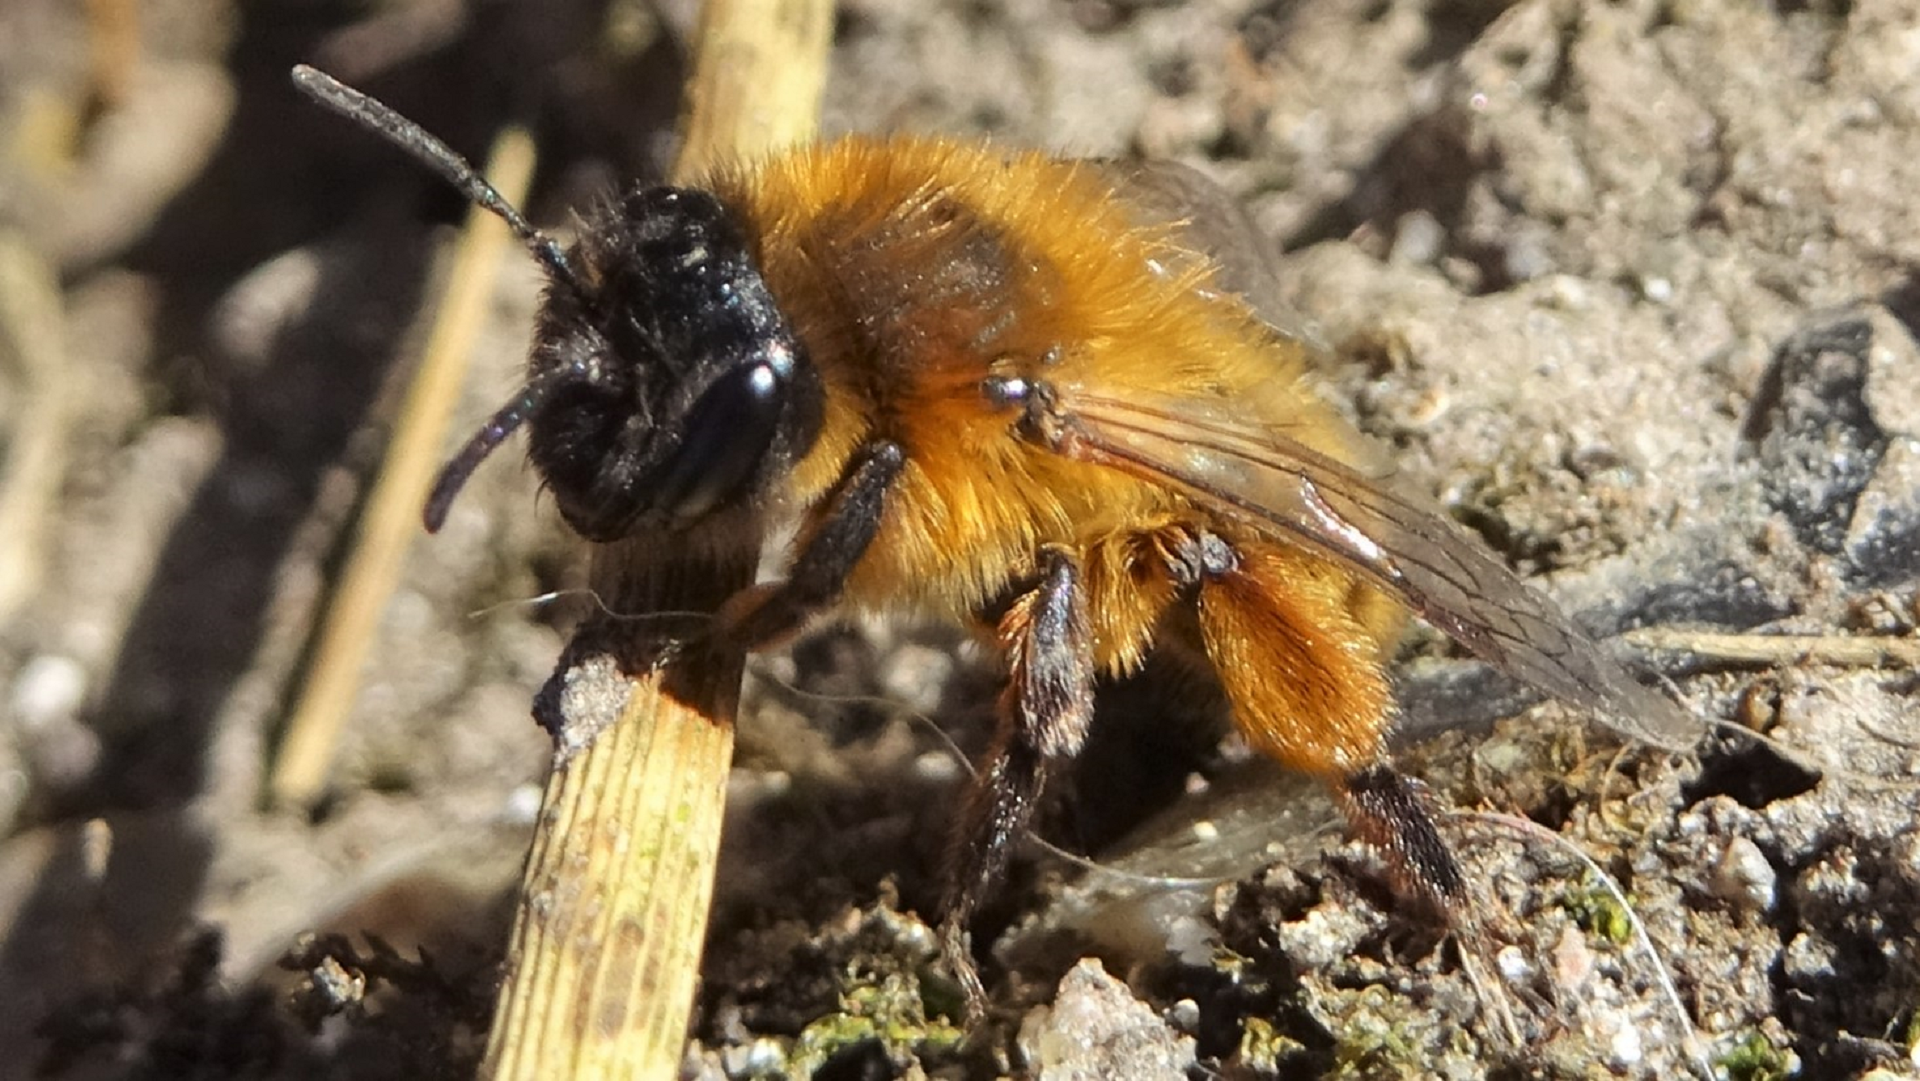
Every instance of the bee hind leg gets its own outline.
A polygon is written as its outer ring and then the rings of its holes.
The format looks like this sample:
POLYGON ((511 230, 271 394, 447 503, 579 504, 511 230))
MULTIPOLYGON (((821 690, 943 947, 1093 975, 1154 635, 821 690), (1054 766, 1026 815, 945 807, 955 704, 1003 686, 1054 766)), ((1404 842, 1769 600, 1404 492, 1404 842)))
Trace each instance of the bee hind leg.
POLYGON ((1095 668, 1086 599, 1078 565, 1066 551, 1052 548, 1041 551, 1039 584, 1014 600, 999 620, 998 636, 1007 657, 1008 682, 999 702, 996 734, 950 839, 939 932, 943 954, 966 995, 969 1024, 984 1016, 986 996, 971 953, 968 926, 974 913, 1007 868, 1014 845, 1032 821, 1047 775, 1081 751, 1092 716, 1095 668))
POLYGON ((1464 875, 1451 849, 1440 834, 1425 787, 1382 763, 1350 773, 1334 786, 1345 816, 1357 836, 1383 855, 1398 891, 1414 896, 1430 906, 1436 914, 1450 922, 1467 911, 1468 896, 1464 875))
POLYGON ((1290 767, 1325 780, 1336 794, 1354 833, 1382 853, 1396 887, 1450 920, 1469 914, 1465 877, 1440 832, 1425 790, 1393 769, 1386 758, 1386 739, 1393 699, 1385 668, 1386 655, 1399 632, 1401 616, 1378 595, 1358 588, 1351 574, 1337 565, 1274 545, 1241 544, 1229 565, 1215 559, 1200 578, 1195 602, 1202 641, 1232 707, 1236 724, 1250 746, 1290 767))

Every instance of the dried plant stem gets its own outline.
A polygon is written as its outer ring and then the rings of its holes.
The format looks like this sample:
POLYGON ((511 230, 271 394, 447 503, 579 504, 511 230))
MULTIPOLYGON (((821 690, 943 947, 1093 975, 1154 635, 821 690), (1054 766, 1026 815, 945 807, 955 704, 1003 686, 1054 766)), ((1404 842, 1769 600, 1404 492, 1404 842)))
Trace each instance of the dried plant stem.
MULTIPOLYGON (((353 550, 324 619, 314 653, 284 734, 269 782, 269 796, 278 805, 305 806, 319 797, 327 781, 340 731, 356 697, 367 654, 377 636, 379 618, 397 584, 407 551, 420 531, 420 511, 439 463, 448 428, 503 260, 516 246, 503 222, 492 214, 477 208, 470 213, 417 375, 395 426, 392 442, 359 523, 353 550)), ((534 167, 535 153, 531 139, 522 129, 508 128, 497 138, 486 169, 491 182, 509 202, 523 201, 534 167)))
POLYGON ((135 71, 141 63, 143 51, 140 22, 140 6, 137 0, 87 0, 85 7, 88 27, 89 71, 92 99, 96 108, 110 110, 122 106, 130 95, 135 71))
POLYGON ((628 679, 610 657, 579 658, 564 672, 563 713, 588 737, 583 746, 561 739, 523 881, 523 892, 482 1076, 496 1078, 645 1078, 674 1076, 680 1060, 703 944, 732 746, 730 721, 738 689, 739 668, 709 661, 700 709, 670 697, 660 679, 628 679), (597 702, 620 702, 626 702, 601 724, 589 719, 597 702))
MULTIPOLYGON (((480 1074, 495 1080, 674 1078, 682 1057, 711 899, 743 656, 701 652, 675 656, 650 622, 601 618, 583 626, 535 709, 556 740, 555 761, 527 868, 500 997, 480 1074)), ((725 157, 754 155, 812 135, 832 27, 830 0, 715 0, 703 11, 676 178, 685 180, 725 157)), ((595 551, 592 586, 612 611, 710 610, 753 579, 756 545, 696 568, 670 562, 677 553, 652 551, 645 539, 595 551)))
POLYGON ((1769 666, 1803 663, 1865 668, 1920 665, 1920 639, 1909 637, 1833 635, 1779 635, 1702 632, 1681 629, 1641 628, 1622 634, 1621 639, 1640 649, 1688 653, 1698 660, 1718 663, 1769 666))
POLYGON ((46 553, 66 467, 68 428, 72 413, 72 372, 66 363, 63 314, 56 275, 16 232, 0 232, 0 367, 0 375, 14 400, 5 419, 8 443, 0 473, 0 521, 7 525, 0 533, 0 620, 11 616, 38 586, 45 567, 46 553))
POLYGON ((673 170, 674 181, 683 182, 701 174, 718 161, 761 155, 777 148, 810 140, 814 136, 820 99, 825 82, 833 19, 832 0, 708 0, 701 13, 696 54, 682 115, 682 146, 673 170))

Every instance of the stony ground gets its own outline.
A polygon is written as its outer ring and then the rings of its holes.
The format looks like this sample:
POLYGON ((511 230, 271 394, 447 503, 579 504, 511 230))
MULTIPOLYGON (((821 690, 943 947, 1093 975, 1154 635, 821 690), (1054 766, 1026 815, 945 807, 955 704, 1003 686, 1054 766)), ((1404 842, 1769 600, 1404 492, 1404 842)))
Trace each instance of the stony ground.
MULTIPOLYGON (((976 134, 1078 154, 1172 157, 1211 171, 1284 248, 1285 303, 1328 354, 1328 389, 1422 486, 1599 632, 1634 629, 1622 651, 1670 680, 1690 709, 1739 729, 1684 757, 1635 748, 1418 637, 1403 668, 1404 765, 1438 791, 1483 900, 1475 924, 1450 937, 1404 912, 1318 792, 1245 759, 1178 691, 1145 679, 1108 693, 1101 738, 1045 833, 1095 866, 1034 849, 982 924, 999 1011, 970 1044, 928 1012, 953 1003, 921 921, 960 771, 938 729, 977 753, 994 687, 990 664, 938 627, 831 628, 756 664, 744 712, 717 907, 687 1071, 718 1075, 1171 1077, 1910 1077, 1920 1042, 1920 886, 1914 660, 1920 609, 1920 2, 1787 4, 1430 0, 981 0, 844 2, 826 111, 828 129, 976 134)), ((666 159, 688 4, 143 4, 137 54, 90 63, 84 5, 16 0, 0 11, 0 519, 0 1076, 422 1078, 470 1071, 546 751, 525 711, 577 612, 523 601, 580 582, 580 557, 522 467, 490 462, 441 536, 417 544, 344 741, 333 798, 314 816, 261 811, 263 765, 399 397, 458 201, 393 153, 296 100, 283 75, 299 59, 329 65, 477 156, 504 116, 531 118, 543 151, 532 216, 563 227, 567 208, 666 159), (311 971, 371 980, 364 1003, 330 1018, 311 971), (352 936, 318 943, 280 967, 305 930, 352 936)), ((538 284, 523 265, 503 284, 464 417, 476 422, 511 386, 538 284)))

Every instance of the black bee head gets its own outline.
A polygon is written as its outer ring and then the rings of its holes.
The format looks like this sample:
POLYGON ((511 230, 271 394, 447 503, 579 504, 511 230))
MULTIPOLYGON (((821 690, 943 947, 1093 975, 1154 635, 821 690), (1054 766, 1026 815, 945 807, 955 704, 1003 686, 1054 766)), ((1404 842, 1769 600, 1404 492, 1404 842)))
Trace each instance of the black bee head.
POLYGON ((525 416, 530 431, 530 456, 571 527, 592 541, 612 541, 646 528, 674 529, 690 525, 716 509, 751 499, 808 447, 819 428, 821 405, 817 378, 753 259, 746 239, 718 199, 700 190, 656 187, 635 189, 588 221, 567 257, 574 279, 550 284, 532 353, 525 416))
POLYGON ((704 191, 666 187, 636 188, 586 221, 580 240, 569 251, 533 226, 457 153, 391 108, 303 64, 292 71, 294 84, 316 101, 387 139, 453 184, 477 205, 501 217, 548 271, 549 282, 525 388, 486 423, 442 470, 424 507, 427 528, 438 530, 459 490, 482 460, 524 422, 532 429, 530 455, 570 525, 590 540, 610 543, 648 529, 684 529, 717 510, 750 502, 813 443, 823 408, 818 380, 754 261, 748 242, 721 202, 704 191))

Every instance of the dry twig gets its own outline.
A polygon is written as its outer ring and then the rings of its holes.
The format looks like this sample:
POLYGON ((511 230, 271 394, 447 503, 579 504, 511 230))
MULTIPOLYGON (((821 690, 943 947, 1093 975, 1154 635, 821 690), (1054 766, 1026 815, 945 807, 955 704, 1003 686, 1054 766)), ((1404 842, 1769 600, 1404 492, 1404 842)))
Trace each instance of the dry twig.
POLYGON ((71 370, 66 363, 60 293, 53 272, 16 233, 0 234, 0 367, 13 390, 4 466, 0 466, 0 543, 0 620, 11 614, 36 588, 44 570, 46 549, 66 465, 67 427, 71 413, 71 370))
MULTIPOLYGON (((667 1078, 678 1074, 711 898, 743 657, 702 652, 679 654, 649 630, 655 622, 599 619, 584 625, 536 708, 556 740, 555 759, 526 872, 503 985, 481 1074, 497 1081, 545 1078, 667 1078)), ((703 12, 675 179, 694 178, 716 160, 759 153, 812 135, 831 31, 831 0, 712 0, 703 12)), ((592 588, 614 611, 710 610, 752 580, 756 553, 747 548, 729 565, 688 567, 643 539, 595 551, 592 588)))

